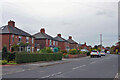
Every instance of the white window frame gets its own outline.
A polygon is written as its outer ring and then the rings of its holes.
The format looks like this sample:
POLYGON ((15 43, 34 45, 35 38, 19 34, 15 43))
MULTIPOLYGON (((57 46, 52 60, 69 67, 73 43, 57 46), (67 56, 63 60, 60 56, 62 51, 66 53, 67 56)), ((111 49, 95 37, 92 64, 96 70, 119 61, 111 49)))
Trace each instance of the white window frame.
POLYGON ((55 42, 57 41, 53 41, 53 45, 55 45, 55 42))
POLYGON ((52 45, 52 40, 50 40, 50 45, 52 45))
POLYGON ((46 44, 48 44, 48 39, 46 39, 46 44))
POLYGON ((29 43, 29 37, 26 37, 26 43, 29 43))
POLYGON ((34 42, 34 38, 32 38, 32 45, 34 42))
POLYGON ((22 36, 19 36, 19 42, 22 42, 22 36))
POLYGON ((14 42, 14 33, 12 36, 12 42, 14 42))
POLYGON ((32 52, 34 52, 34 47, 32 47, 32 52))

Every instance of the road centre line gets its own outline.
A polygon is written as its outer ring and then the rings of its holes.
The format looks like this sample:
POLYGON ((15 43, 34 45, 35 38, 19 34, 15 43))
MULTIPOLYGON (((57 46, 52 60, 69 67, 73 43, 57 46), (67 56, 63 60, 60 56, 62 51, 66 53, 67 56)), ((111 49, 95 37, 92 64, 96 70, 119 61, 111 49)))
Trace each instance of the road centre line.
POLYGON ((94 64, 98 61, 93 61, 95 62, 91 62, 90 64, 94 64))
POLYGON ((83 67, 87 66, 85 65, 81 65, 83 66, 80 66, 72 68, 73 70, 83 67))
POLYGON ((59 73, 56 73, 46 76, 40 78, 47 78, 58 75, 62 73, 63 72, 57 72, 59 73))

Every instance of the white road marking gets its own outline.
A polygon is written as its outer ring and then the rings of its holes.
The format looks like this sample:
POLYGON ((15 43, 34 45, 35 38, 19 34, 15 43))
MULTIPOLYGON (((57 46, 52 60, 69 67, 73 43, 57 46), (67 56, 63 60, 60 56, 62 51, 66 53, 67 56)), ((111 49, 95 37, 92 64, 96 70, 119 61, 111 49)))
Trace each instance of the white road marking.
POLYGON ((115 79, 118 78, 118 72, 115 77, 115 79))
POLYGON ((40 77, 43 78, 49 78, 50 76, 49 74, 48 76, 40 77))
POLYGON ((77 66, 79 67, 71 68, 74 70, 85 66, 87 65, 83 65, 81 66, 77 66))
POLYGON ((63 72, 57 72, 59 73, 56 73, 46 76, 40 78, 47 78, 58 75, 62 73, 63 72))
POLYGON ((53 76, 58 75, 62 73, 63 72, 57 72, 59 73, 55 73, 50 76, 53 76))
POLYGON ((95 64, 97 62, 95 61, 93 62, 89 63, 91 64, 95 64))

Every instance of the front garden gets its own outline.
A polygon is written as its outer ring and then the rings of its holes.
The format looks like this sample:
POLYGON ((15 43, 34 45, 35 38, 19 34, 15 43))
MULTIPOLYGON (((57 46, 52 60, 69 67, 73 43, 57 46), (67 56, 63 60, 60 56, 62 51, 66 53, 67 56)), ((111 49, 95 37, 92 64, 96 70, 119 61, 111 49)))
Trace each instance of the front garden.
POLYGON ((40 51, 32 53, 30 52, 8 52, 6 47, 3 47, 2 52, 2 60, 0 61, 2 65, 9 64, 13 64, 28 63, 42 61, 53 61, 62 60, 62 54, 58 52, 59 53, 53 53, 53 51, 49 48, 45 48, 40 50, 40 51))
POLYGON ((72 49, 68 51, 65 51, 67 50, 62 51, 64 59, 65 58, 76 58, 88 56, 90 55, 90 52, 81 51, 76 49, 72 49))

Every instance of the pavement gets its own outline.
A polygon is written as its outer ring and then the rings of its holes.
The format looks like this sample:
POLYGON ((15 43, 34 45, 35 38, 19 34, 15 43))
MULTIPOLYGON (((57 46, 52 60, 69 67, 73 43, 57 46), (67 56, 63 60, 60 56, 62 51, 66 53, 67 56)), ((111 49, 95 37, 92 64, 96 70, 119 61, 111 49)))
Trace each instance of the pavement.
POLYGON ((40 79, 49 78, 115 78, 117 79, 119 75, 118 70, 118 55, 110 54, 105 55, 107 56, 103 56, 100 58, 90 58, 89 56, 87 57, 71 59, 64 59, 61 61, 57 61, 41 63, 40 62, 28 64, 12 66, 3 66, 3 72, 2 77, 5 78, 36 78, 40 79))

